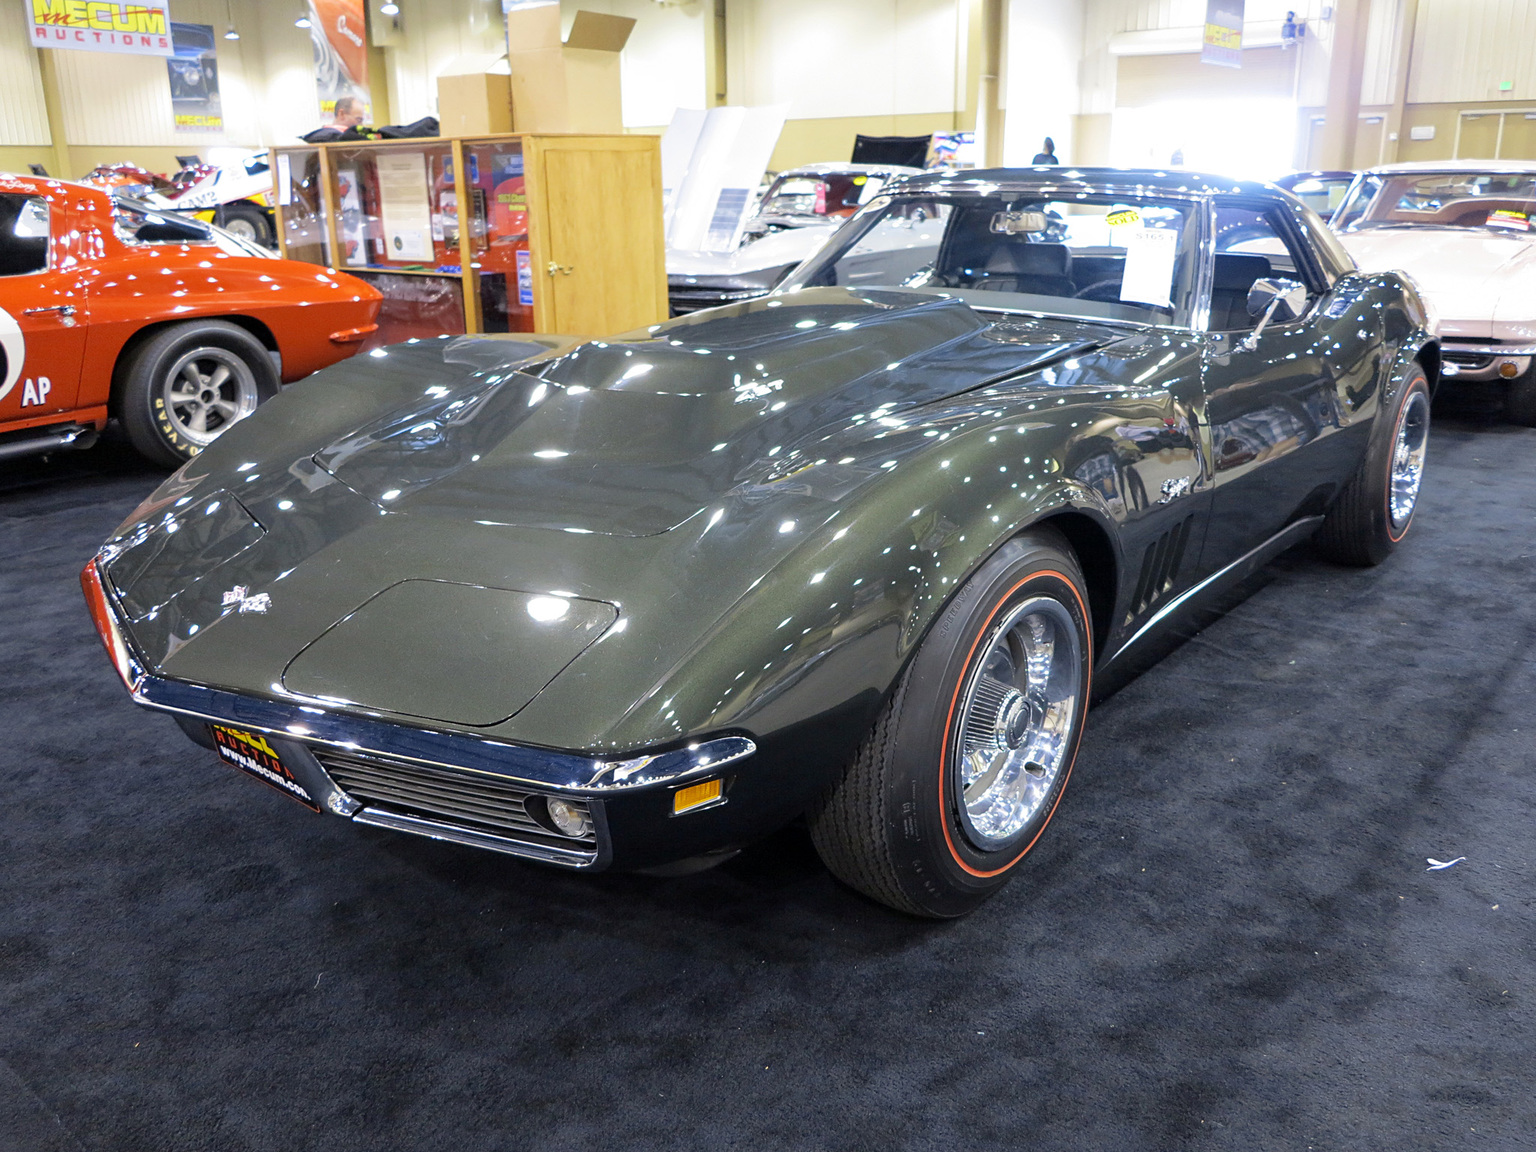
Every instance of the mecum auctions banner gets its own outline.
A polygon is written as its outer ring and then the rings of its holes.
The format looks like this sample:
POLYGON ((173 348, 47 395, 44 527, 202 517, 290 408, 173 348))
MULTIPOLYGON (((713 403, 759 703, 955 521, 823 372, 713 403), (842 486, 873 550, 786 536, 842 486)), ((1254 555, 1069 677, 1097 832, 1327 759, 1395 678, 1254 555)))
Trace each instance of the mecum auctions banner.
POLYGON ((372 118, 368 84, 366 16, 364 0, 307 0, 319 98, 322 111, 328 115, 333 113, 336 101, 343 96, 358 97, 365 107, 365 124, 372 118))
POLYGON ((1241 68, 1244 15, 1244 0, 1208 0, 1201 55, 1202 63, 1241 68))
POLYGON ((170 56, 174 54, 167 0, 136 0, 130 3, 119 0, 24 0, 30 22, 30 40, 35 47, 170 56))

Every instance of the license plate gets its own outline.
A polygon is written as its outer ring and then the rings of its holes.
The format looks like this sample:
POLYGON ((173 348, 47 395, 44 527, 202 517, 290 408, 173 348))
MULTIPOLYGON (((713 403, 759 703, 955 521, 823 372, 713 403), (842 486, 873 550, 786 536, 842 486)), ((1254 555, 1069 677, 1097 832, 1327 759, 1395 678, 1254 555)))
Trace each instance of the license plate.
POLYGON ((219 756, 226 763, 277 789, 314 811, 319 812, 321 808, 282 762, 281 758, 266 738, 259 734, 212 724, 210 729, 219 756))

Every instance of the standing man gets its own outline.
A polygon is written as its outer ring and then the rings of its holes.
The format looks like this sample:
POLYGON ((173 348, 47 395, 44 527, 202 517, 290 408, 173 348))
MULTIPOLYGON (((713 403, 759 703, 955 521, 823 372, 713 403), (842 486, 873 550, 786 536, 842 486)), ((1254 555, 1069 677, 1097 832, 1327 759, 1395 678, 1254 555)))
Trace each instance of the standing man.
POLYGON ((1059 165, 1060 161, 1055 152, 1054 140, 1047 136, 1043 143, 1043 150, 1035 155, 1031 161, 1031 165, 1059 165))

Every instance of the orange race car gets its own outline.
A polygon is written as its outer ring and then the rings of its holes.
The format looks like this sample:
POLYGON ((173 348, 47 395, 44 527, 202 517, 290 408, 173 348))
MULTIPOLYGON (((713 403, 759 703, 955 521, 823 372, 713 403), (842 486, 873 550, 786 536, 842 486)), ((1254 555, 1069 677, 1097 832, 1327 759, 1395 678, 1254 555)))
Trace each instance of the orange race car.
POLYGON ((264 249, 203 223, 101 190, 53 179, 0 175, 0 459, 90 445, 111 416, 118 419, 135 448, 149 458, 171 467, 193 457, 217 435, 288 383, 352 355, 374 331, 381 295, 358 278, 314 265, 278 259, 264 249))

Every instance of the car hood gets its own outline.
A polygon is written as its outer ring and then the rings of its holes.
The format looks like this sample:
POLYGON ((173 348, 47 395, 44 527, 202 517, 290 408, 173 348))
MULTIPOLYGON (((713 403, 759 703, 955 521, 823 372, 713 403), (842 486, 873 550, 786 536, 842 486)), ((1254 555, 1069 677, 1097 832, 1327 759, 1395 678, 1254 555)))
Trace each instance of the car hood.
MULTIPOLYGON (((453 516, 485 523, 642 537, 674 529, 726 494, 750 489, 808 461, 808 446, 833 426, 896 420, 902 410, 976 387, 999 376, 1026 372, 1112 339, 1112 334, 1068 322, 1036 328, 1028 338, 999 339, 986 320, 958 299, 914 293, 817 289, 767 301, 743 304, 628 338, 592 342, 532 365, 474 372, 455 387, 442 387, 336 440, 315 454, 313 463, 384 510, 409 515, 453 516)), ((871 474, 849 468, 837 483, 852 486, 871 474)))
POLYGON ((1486 229, 1422 228, 1369 229, 1343 234, 1339 238, 1364 272, 1402 270, 1410 274, 1439 317, 1439 334, 1452 338, 1459 335, 1522 340, 1536 339, 1536 236, 1520 233, 1505 234, 1486 229))
POLYGON ((818 250, 844 221, 827 222, 823 220, 769 233, 743 244, 730 253, 720 253, 674 250, 667 252, 666 265, 669 278, 738 276, 798 264, 818 250))
POLYGON ((609 340, 542 347, 526 338, 470 338, 397 347, 343 364, 283 392, 172 478, 124 524, 102 551, 106 571, 149 669, 181 680, 271 697, 434 721, 556 747, 633 748, 656 734, 625 710, 835 518, 852 525, 887 475, 930 465, 944 431, 977 420, 1005 388, 1012 406, 1132 382, 1166 363, 1178 340, 1170 335, 1054 318, 986 318, 958 299, 916 292, 815 289, 721 309, 609 340), (575 710, 550 695, 555 683, 584 701, 575 710))

